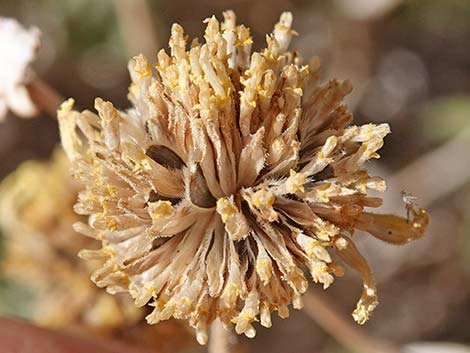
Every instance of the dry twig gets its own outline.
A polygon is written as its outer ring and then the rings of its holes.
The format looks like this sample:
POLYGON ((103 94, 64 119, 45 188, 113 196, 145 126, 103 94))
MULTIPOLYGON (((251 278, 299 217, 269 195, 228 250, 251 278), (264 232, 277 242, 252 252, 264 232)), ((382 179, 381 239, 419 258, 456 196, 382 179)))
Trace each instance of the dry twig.
POLYGON ((352 319, 346 317, 338 310, 332 304, 323 293, 316 289, 310 289, 303 297, 306 312, 328 333, 340 343, 358 352, 365 353, 401 353, 399 349, 390 345, 376 340, 366 335, 353 323, 352 319))

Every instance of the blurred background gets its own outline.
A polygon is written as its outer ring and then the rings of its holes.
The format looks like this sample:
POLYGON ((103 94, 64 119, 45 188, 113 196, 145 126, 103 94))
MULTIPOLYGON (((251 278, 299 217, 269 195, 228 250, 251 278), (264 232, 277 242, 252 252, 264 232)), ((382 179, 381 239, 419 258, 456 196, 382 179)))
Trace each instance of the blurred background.
MULTIPOLYGON (((377 279, 380 303, 369 323, 359 329, 370 337, 399 345, 420 341, 470 343, 470 0, 337 0, 333 1, 291 0, 198 0, 133 0, 1 0, 0 16, 14 17, 26 26, 35 25, 42 31, 42 46, 34 66, 36 73, 65 97, 74 97, 80 108, 91 108, 95 97, 103 97, 124 110, 129 104, 126 98, 129 81, 126 60, 142 51, 152 59, 159 48, 167 46, 171 24, 178 21, 189 36, 202 38, 204 27, 202 20, 214 14, 221 20, 223 10, 234 9, 238 22, 251 27, 255 50, 264 47, 264 35, 270 32, 282 11, 293 11, 294 28, 300 35, 294 39, 292 47, 298 50, 307 62, 316 55, 321 59, 323 79, 350 79, 355 89, 347 101, 357 124, 368 122, 390 122, 392 130, 381 153, 382 158, 370 164, 371 170, 389 181, 382 211, 404 214, 400 193, 404 188, 418 198, 418 204, 428 210, 431 216, 431 225, 425 238, 403 247, 387 245, 370 237, 360 237, 359 247, 369 260, 377 279)), ((242 339, 242 352, 299 353, 344 353, 353 351, 341 345, 303 311, 291 311, 291 318, 284 320, 276 319, 271 329, 259 328, 256 340, 242 339)), ((49 158, 59 139, 56 121, 45 116, 29 120, 18 119, 11 115, 0 126, 0 179, 9 174, 23 161, 31 159, 40 160, 49 158)), ((28 316, 34 301, 31 291, 5 279, 0 279, 0 314, 28 316)), ((360 280, 350 271, 326 292, 333 306, 349 315, 361 290, 360 280)), ((198 352, 202 349, 189 342, 183 352, 198 352)), ((178 328, 175 334, 186 337, 188 333, 178 328)))

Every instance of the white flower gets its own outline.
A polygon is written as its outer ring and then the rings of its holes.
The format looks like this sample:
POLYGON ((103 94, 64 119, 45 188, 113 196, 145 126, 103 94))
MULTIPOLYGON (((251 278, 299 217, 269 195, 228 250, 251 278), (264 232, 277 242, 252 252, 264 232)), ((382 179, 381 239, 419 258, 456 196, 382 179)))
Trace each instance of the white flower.
POLYGON ((0 117, 0 121, 4 119, 8 110, 9 109, 19 116, 24 117, 30 117, 36 114, 37 110, 29 95, 25 85, 31 78, 31 73, 28 68, 35 58, 36 53, 40 43, 40 32, 35 26, 27 29, 22 26, 15 19, 0 17, 0 117))

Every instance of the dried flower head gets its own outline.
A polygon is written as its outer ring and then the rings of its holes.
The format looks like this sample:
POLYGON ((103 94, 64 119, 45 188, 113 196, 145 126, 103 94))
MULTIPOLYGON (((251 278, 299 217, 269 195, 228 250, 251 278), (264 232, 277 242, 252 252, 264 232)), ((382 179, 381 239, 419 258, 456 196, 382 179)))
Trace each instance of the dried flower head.
POLYGON ((62 151, 56 150, 53 160, 46 162, 27 161, 3 181, 0 187, 0 226, 5 238, 5 258, 2 264, 2 270, 9 279, 21 283, 34 292, 35 300, 33 319, 40 325, 57 328, 75 328, 97 333, 110 333, 113 329, 136 322, 143 316, 142 311, 137 309, 127 297, 114 297, 100 290, 89 281, 89 275, 99 264, 80 261, 77 256, 78 251, 84 247, 92 247, 95 242, 76 233, 71 224, 84 219, 73 212, 73 204, 76 200, 78 189, 77 185, 68 173, 69 163, 62 151))
POLYGON ((0 66, 3 70, 0 70, 0 122, 4 119, 9 108, 16 114, 21 117, 30 117, 37 113, 35 105, 31 100, 28 92, 24 85, 31 79, 31 73, 29 67, 35 57, 40 41, 40 31, 34 27, 27 29, 20 25, 16 20, 8 18, 0 17, 0 66))
POLYGON ((86 185, 75 207, 77 212, 90 216, 88 224, 78 223, 76 229, 103 242, 102 250, 82 250, 83 259, 104 259, 105 265, 91 276, 97 285, 113 293, 129 291, 139 306, 150 302, 154 309, 147 319, 151 324, 173 317, 187 320, 196 329, 198 342, 205 344, 209 324, 218 317, 226 325, 234 323, 236 332, 252 337, 256 334, 252 323, 259 320, 264 327, 271 327, 271 313, 276 310, 280 317, 287 317, 289 304, 298 309, 302 308, 302 295, 308 288, 307 273, 326 289, 343 271, 340 261, 359 271, 364 281, 364 291, 352 316, 363 324, 377 304, 376 287, 367 262, 358 252, 351 238, 356 229, 364 230, 376 237, 395 244, 405 243, 422 235, 429 220, 424 210, 411 209, 411 220, 366 212, 364 208, 381 206, 382 199, 368 196, 368 190, 385 191, 384 179, 369 176, 364 165, 370 158, 377 158, 389 125, 348 126, 353 118, 341 100, 351 89, 350 83, 333 80, 323 85, 319 83, 319 63, 303 67, 298 53, 287 51, 294 32, 291 28, 292 15, 284 12, 267 40, 267 49, 251 53, 252 40, 248 28, 236 25, 234 12, 224 12, 225 21, 221 24, 213 17, 206 20, 205 44, 193 40, 190 45, 179 24, 173 25, 169 44, 172 52, 159 51, 155 74, 146 58, 139 54, 129 64, 132 81, 128 95, 134 107, 126 112, 117 110, 111 103, 96 99, 97 115, 87 110, 81 113, 72 110, 73 100, 66 101, 58 112, 63 145, 72 162, 74 176, 86 185))

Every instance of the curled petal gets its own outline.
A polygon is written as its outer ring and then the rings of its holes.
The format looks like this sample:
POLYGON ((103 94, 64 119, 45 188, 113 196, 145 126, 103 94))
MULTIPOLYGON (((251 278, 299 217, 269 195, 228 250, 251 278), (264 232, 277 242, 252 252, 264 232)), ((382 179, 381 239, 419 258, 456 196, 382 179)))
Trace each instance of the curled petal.
POLYGON ((377 291, 374 278, 371 270, 366 260, 359 252, 355 245, 350 238, 343 236, 335 241, 336 251, 343 261, 349 266, 359 272, 363 281, 363 292, 357 304, 357 306, 353 313, 354 320, 360 324, 364 324, 369 318, 372 312, 378 304, 377 295, 377 291))
POLYGON ((375 237, 392 244, 399 245, 405 244, 413 240, 421 238, 425 232, 429 223, 429 217, 426 211, 422 209, 420 209, 414 213, 412 218, 409 221, 404 218, 392 215, 386 215, 370 213, 364 213, 360 216, 356 225, 358 229, 366 231, 375 237))

